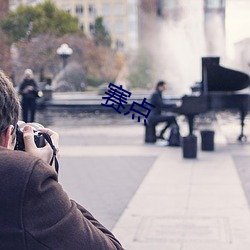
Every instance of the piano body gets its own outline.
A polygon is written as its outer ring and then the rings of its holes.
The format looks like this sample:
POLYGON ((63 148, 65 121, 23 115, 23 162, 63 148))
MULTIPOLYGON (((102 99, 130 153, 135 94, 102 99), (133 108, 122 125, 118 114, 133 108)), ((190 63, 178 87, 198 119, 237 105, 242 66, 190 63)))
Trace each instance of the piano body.
POLYGON ((249 93, 241 93, 241 91, 249 87, 250 79, 248 75, 242 72, 226 68, 219 65, 219 57, 202 57, 202 81, 192 88, 195 91, 199 90, 199 95, 183 96, 182 99, 182 104, 175 111, 186 116, 189 124, 189 134, 193 134, 193 125, 195 116, 202 113, 209 111, 236 110, 240 113, 241 132, 237 140, 246 140, 246 136, 244 134, 244 121, 249 109, 249 93))

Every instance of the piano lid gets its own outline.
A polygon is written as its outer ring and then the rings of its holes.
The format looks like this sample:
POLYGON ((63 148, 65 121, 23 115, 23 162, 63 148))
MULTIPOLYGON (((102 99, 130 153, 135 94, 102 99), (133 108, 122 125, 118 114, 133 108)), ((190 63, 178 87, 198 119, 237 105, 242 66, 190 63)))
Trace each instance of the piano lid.
POLYGON ((218 57, 203 57, 202 60, 202 80, 201 84, 202 90, 205 93, 212 91, 236 91, 241 90, 247 88, 250 84, 250 80, 249 75, 246 74, 242 72, 226 68, 219 65, 219 62, 220 58, 218 57))

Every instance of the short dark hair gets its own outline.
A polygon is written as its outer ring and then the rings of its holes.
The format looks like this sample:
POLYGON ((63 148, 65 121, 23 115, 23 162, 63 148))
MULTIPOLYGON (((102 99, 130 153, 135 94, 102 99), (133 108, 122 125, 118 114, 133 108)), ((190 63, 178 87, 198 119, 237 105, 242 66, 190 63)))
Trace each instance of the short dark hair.
POLYGON ((157 89, 162 86, 166 84, 166 82, 161 80, 162 81, 158 81, 156 85, 156 89, 157 89))
POLYGON ((12 83, 8 77, 1 71, 0 72, 0 141, 1 143, 2 133, 11 125, 12 125, 16 128, 18 120, 20 109, 20 103, 19 98, 14 88, 12 83))

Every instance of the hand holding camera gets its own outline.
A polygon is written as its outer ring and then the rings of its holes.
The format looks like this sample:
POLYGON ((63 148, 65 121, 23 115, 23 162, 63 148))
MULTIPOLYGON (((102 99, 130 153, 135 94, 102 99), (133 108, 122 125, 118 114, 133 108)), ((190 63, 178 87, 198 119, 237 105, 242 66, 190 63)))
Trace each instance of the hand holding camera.
MULTIPOLYGON (((25 145, 23 137, 23 132, 25 125, 29 125, 34 133, 34 140, 36 147, 40 148, 45 146, 46 144, 45 140, 42 134, 38 130, 39 128, 43 128, 44 127, 40 124, 36 123, 30 123, 26 124, 23 122, 19 122, 16 132, 16 141, 15 150, 26 151, 25 149, 25 145)), ((27 128, 28 130, 30 129, 28 128, 27 128)))
POLYGON ((52 165, 53 159, 55 158, 58 151, 58 147, 59 137, 57 133, 49 129, 45 128, 40 124, 36 123, 29 123, 27 124, 23 123, 19 123, 18 127, 16 131, 16 143, 15 150, 21 150, 40 158, 51 165, 52 165))

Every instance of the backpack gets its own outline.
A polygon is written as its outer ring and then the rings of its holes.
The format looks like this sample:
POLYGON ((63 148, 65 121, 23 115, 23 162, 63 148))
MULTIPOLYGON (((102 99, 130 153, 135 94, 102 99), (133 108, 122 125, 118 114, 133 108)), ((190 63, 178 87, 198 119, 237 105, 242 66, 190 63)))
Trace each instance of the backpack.
POLYGON ((180 146, 181 137, 179 129, 179 126, 177 124, 173 124, 172 126, 171 124, 169 137, 168 140, 168 144, 169 142, 168 146, 180 146))

